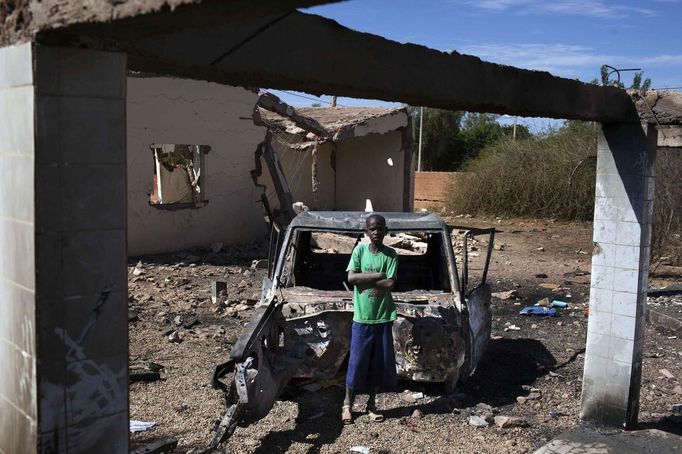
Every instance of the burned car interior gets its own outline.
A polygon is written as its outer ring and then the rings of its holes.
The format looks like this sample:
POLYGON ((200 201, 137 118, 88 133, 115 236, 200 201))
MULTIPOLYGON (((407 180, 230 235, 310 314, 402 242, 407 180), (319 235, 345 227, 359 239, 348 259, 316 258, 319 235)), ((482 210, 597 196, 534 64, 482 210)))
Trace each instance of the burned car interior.
MULTIPOLYGON (((293 271, 282 283, 284 287, 307 287, 319 290, 348 290, 349 286, 346 282, 346 271, 354 246, 366 239, 364 234, 336 232, 316 232, 308 230, 299 230, 286 253, 286 260, 294 262, 293 271), (325 241, 337 247, 322 247, 325 241)), ((445 248, 442 232, 421 232, 389 233, 386 239, 387 245, 394 246, 398 243, 405 243, 404 237, 420 238, 426 249, 419 249, 410 245, 406 248, 395 247, 399 257, 399 277, 396 281, 394 293, 417 291, 430 291, 451 292, 451 285, 444 248, 445 248)))

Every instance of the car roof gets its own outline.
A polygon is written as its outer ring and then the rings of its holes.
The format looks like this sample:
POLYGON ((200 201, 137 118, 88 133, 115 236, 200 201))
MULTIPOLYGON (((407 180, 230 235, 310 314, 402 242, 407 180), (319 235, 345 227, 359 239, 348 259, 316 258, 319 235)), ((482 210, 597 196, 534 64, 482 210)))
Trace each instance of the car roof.
POLYGON ((304 211, 294 218, 290 224, 290 227, 307 227, 331 229, 354 230, 365 231, 365 219, 372 214, 378 214, 386 218, 388 230, 410 230, 447 229, 447 225, 441 217, 434 213, 424 212, 413 213, 409 212, 374 212, 370 213, 361 211, 304 211))

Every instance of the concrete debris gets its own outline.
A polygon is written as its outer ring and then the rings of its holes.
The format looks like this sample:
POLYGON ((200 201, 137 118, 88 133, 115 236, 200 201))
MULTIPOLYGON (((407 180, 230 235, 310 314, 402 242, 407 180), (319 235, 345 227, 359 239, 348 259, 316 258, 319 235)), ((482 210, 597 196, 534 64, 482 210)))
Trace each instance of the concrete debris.
POLYGON ((494 421, 495 425, 500 428, 526 427, 529 425, 528 421, 524 418, 520 417, 506 416, 495 416, 494 421))
POLYGON ((516 299, 519 295, 517 290, 508 290, 510 291, 492 293, 492 297, 495 298, 502 300, 516 299))
POLYGON ((139 276, 145 273, 142 262, 140 260, 135 267, 133 269, 132 274, 135 276, 139 276))
POLYGON ((178 343, 182 342, 182 339, 180 333, 177 331, 175 330, 171 332, 168 337, 168 341, 172 343, 178 343))
POLYGON ((666 369, 660 369, 659 372, 660 373, 665 377, 669 379, 674 379, 675 377, 671 372, 666 369))
POLYGON ((253 260, 251 266, 252 269, 267 269, 269 264, 267 259, 260 259, 258 260, 253 260))
POLYGON ((475 427, 481 428, 488 427, 489 423, 483 418, 477 415, 473 415, 469 417, 468 422, 471 425, 475 427))

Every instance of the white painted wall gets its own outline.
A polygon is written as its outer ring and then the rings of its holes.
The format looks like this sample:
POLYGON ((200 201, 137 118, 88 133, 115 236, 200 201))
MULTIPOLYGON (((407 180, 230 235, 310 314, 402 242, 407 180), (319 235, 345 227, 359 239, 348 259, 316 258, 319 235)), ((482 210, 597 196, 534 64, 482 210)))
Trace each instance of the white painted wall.
POLYGON ((244 243, 263 236, 266 232, 258 190, 251 181, 250 172, 254 166, 254 153, 258 144, 265 138, 265 128, 255 126, 251 117, 258 95, 245 89, 201 81, 156 77, 152 78, 128 78, 127 93, 127 135, 128 255, 171 252, 197 246, 208 246, 215 241, 230 244, 244 243), (205 157, 203 190, 208 204, 200 208, 169 211, 149 205, 149 195, 152 191, 154 159, 149 145, 162 143, 209 145, 212 149, 205 157))

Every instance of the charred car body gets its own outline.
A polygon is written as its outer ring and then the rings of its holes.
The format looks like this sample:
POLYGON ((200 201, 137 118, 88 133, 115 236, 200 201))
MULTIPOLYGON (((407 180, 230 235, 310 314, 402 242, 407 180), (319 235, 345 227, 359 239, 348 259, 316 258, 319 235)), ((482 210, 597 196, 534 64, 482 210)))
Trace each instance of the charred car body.
MULTIPOLYGON (((271 239, 270 269, 263 285, 263 295, 253 318, 231 351, 229 361, 216 368, 212 384, 225 392, 227 411, 220 424, 213 442, 214 447, 230 436, 239 421, 252 422, 266 416, 285 385, 293 379, 325 380, 340 373, 349 350, 353 309, 352 292, 346 281, 346 270, 353 247, 364 239, 366 212, 304 212, 295 217, 284 233, 275 229, 271 239), (231 372, 235 373, 228 385, 220 380, 231 372)), ((398 251, 398 275, 393 292, 398 318, 393 327, 397 371, 400 379, 442 383, 447 391, 453 390, 460 379, 465 379, 472 374, 487 345, 491 329, 490 287, 486 282, 487 270, 493 245, 494 231, 467 228, 462 238, 461 277, 458 271, 449 228, 438 215, 426 213, 380 213, 386 218, 389 232, 383 243, 398 251), (468 289, 469 264, 467 242, 473 235, 490 235, 480 282, 468 289)))

